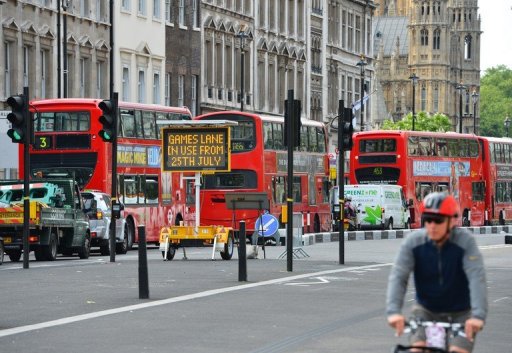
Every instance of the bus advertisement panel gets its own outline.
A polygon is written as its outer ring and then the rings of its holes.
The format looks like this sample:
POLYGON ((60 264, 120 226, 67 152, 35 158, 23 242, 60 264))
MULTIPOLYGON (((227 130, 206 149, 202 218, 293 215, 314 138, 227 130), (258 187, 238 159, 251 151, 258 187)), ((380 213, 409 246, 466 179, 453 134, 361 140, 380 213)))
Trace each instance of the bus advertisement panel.
MULTIPOLYGON (((189 216, 185 204, 185 196, 181 190, 179 174, 161 173, 161 132, 157 125, 157 119, 162 127, 161 120, 192 120, 189 109, 146 104, 119 102, 117 162, 118 193, 119 201, 124 204, 124 215, 128 225, 127 240, 129 249, 138 240, 137 227, 141 224, 145 225, 147 241, 155 243, 159 242, 159 231, 162 226, 168 224, 178 224, 189 216)), ((98 105, 102 100, 96 99, 73 99, 40 100, 31 102, 30 109, 35 121, 35 145, 30 149, 31 159, 31 176, 50 177, 56 175, 73 177, 82 189, 96 190, 110 194, 112 175, 112 144, 103 142, 97 133, 102 129, 99 119, 102 113, 98 105)), ((24 175, 22 146, 20 146, 19 162, 20 174, 24 175)))
POLYGON ((465 226, 478 226, 484 224, 485 211, 485 203, 483 189, 486 181, 482 161, 481 149, 476 136, 460 134, 406 131, 369 131, 354 134, 354 147, 351 152, 350 163, 350 183, 355 184, 394 184, 402 186, 410 207, 411 221, 411 227, 416 228, 420 227, 419 204, 428 193, 436 191, 447 191, 454 195, 461 205, 460 223, 465 226))
POLYGON ((485 194, 486 206, 485 215, 486 224, 493 225, 500 225, 509 224, 512 220, 512 139, 506 138, 479 137, 483 152, 483 160, 484 170, 487 181, 485 185, 485 190, 481 191, 485 194))
MULTIPOLYGON (((218 224, 238 228, 237 223, 242 220, 246 221, 246 227, 251 234, 254 230, 255 222, 259 215, 257 210, 227 209, 225 192, 267 192, 270 206, 268 212, 275 216, 281 221, 282 206, 286 204, 287 177, 288 165, 286 147, 283 142, 284 119, 280 116, 268 116, 235 111, 226 111, 206 114, 195 118, 201 120, 223 120, 236 121, 237 125, 231 127, 231 172, 217 172, 204 175, 201 187, 201 225, 218 224)), ((327 147, 327 136, 324 124, 303 118, 300 139, 301 145, 294 154, 294 165, 293 190, 294 212, 303 212, 305 231, 329 231, 331 218, 329 202, 329 175, 327 147)))

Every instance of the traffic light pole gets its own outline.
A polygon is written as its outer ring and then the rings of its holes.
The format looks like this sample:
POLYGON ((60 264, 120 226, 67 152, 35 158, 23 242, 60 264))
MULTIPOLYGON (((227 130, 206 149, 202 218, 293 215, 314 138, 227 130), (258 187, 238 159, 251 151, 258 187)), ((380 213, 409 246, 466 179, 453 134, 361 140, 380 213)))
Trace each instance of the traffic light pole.
POLYGON ((110 227, 110 262, 115 262, 116 246, 116 222, 115 211, 117 207, 120 207, 117 197, 117 146, 118 124, 118 92, 112 92, 113 112, 113 133, 114 137, 112 141, 112 187, 111 191, 112 213, 110 227))
POLYGON ((29 192, 30 184, 29 186, 30 168, 30 158, 29 149, 33 126, 31 120, 28 107, 29 95, 29 88, 25 86, 23 90, 24 102, 24 108, 23 110, 25 127, 24 146, 24 204, 23 239, 23 269, 29 269, 29 254, 30 250, 29 239, 30 203, 29 196, 29 192))
POLYGON ((338 193, 340 212, 338 228, 339 232, 339 264, 344 264, 344 246, 345 248, 344 239, 344 157, 343 134, 343 130, 345 120, 344 117, 345 109, 343 100, 339 100, 338 115, 338 164, 339 162, 338 171, 338 193))
POLYGON ((293 153, 295 146, 294 126, 295 122, 294 97, 294 90, 288 90, 287 105, 287 116, 284 118, 287 119, 286 131, 287 135, 288 164, 287 187, 287 231, 286 235, 287 257, 287 272, 293 272, 293 153))

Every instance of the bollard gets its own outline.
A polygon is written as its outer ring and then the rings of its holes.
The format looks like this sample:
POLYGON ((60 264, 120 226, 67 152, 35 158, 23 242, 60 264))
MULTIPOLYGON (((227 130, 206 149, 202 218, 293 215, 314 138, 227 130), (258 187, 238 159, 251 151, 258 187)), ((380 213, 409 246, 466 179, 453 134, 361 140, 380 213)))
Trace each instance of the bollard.
POLYGON ((238 249, 239 263, 239 281, 247 281, 247 267, 246 244, 246 238, 245 221, 240 221, 239 226, 239 245, 238 249))
POLYGON ((139 264, 138 268, 139 284, 139 299, 149 299, 148 271, 147 264, 147 251, 145 229, 145 225, 138 225, 138 236, 139 234, 138 243, 138 248, 139 264))

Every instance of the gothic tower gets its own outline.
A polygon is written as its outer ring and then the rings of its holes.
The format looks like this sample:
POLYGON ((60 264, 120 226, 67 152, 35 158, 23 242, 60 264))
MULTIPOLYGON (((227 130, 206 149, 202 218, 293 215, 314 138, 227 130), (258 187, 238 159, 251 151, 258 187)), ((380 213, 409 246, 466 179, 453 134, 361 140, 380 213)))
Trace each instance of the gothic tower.
POLYGON ((473 132, 472 128, 475 122, 472 100, 479 92, 480 42, 480 21, 477 13, 478 9, 477 0, 413 0, 413 7, 410 13, 408 31, 410 40, 409 61, 410 74, 415 73, 419 78, 415 103, 416 111, 441 112, 451 117, 455 132, 462 126, 462 132, 473 132), (462 125, 460 119, 462 113, 462 125))
POLYGON ((394 48, 397 40, 405 49, 398 58, 396 50, 385 50, 379 66, 380 79, 388 111, 379 115, 399 117, 411 111, 414 103, 415 112, 424 111, 431 113, 444 113, 452 119, 453 130, 459 132, 462 126, 462 132, 478 132, 479 120, 479 108, 478 99, 480 80, 480 48, 481 24, 478 14, 478 0, 381 0, 378 9, 388 14, 376 18, 374 31, 376 45, 382 45, 386 48, 394 48), (415 87, 415 103, 412 102, 413 83, 410 77, 414 73, 419 79, 415 87), (405 25, 407 29, 399 29, 400 25, 405 25), (402 34, 400 38, 396 38, 396 33, 402 34))

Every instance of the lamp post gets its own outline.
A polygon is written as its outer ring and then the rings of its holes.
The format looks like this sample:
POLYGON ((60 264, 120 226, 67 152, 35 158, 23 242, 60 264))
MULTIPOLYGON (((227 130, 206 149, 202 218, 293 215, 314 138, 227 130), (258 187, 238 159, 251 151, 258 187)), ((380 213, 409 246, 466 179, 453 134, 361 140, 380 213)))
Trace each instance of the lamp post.
POLYGON ((471 97, 472 95, 473 109, 473 116, 474 132, 475 136, 477 133, 477 124, 476 111, 476 107, 479 96, 480 95, 476 92, 476 88, 474 88, 471 97))
POLYGON ((463 99, 462 101, 463 90, 464 92, 466 90, 466 86, 465 86, 461 83, 457 85, 456 88, 459 92, 460 99, 459 100, 459 133, 462 133, 462 122, 463 116, 462 109, 463 99))
POLYGON ((68 97, 68 73, 67 50, 67 10, 70 5, 71 7, 71 0, 63 0, 62 5, 63 11, 64 9, 63 16, 63 72, 63 97, 66 98, 68 97))
POLYGON ((356 65, 360 67, 360 101, 361 105, 360 114, 360 131, 364 131, 364 85, 365 71, 365 67, 368 63, 365 60, 365 56, 366 55, 362 54, 361 59, 356 65))
POLYGON ((506 130, 506 136, 508 139, 509 135, 509 130, 512 120, 507 116, 504 121, 504 125, 506 130))
POLYGON ((415 88, 418 82, 419 78, 414 72, 409 78, 412 82, 412 131, 415 131, 415 117, 416 119, 415 112, 415 88))
POLYGON ((240 72, 240 111, 244 111, 244 104, 245 96, 244 87, 245 81, 244 83, 245 59, 245 41, 247 37, 248 39, 248 34, 246 31, 247 26, 245 24, 240 27, 239 33, 235 35, 240 41, 240 49, 241 53, 240 72))

